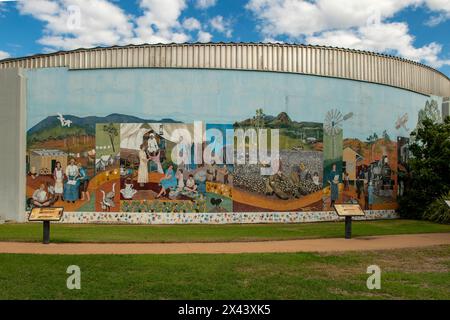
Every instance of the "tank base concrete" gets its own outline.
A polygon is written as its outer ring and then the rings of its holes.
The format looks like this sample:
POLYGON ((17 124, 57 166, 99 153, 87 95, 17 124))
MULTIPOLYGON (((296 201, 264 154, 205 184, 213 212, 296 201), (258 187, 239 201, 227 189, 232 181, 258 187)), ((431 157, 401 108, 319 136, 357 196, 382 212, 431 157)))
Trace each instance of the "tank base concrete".
POLYGON ((25 204, 25 187, 26 131, 26 127, 25 89, 26 81, 21 75, 21 69, 4 69, 0 71, 0 161, 2 169, 0 184, 0 220, 9 221, 22 222, 26 221, 25 204))

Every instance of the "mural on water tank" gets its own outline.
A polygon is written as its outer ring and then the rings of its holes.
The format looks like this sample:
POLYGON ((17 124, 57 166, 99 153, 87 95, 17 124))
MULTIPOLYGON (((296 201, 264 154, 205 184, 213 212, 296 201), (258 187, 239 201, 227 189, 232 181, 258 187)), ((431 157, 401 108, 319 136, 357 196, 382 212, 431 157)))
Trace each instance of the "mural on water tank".
POLYGON ((411 132, 417 129, 425 115, 440 121, 442 98, 425 96, 398 89, 335 79, 270 73, 185 70, 114 70, 69 72, 65 69, 28 70, 27 193, 27 207, 63 206, 66 212, 134 212, 178 214, 188 213, 309 212, 331 210, 333 203, 360 203, 364 209, 384 210, 397 208, 396 197, 404 191, 403 178, 407 169, 408 147, 411 132), (261 144, 260 132, 267 132, 267 148, 276 142, 271 134, 278 129, 279 155, 277 170, 269 175, 261 175, 261 170, 271 165, 260 158, 257 163, 250 163, 249 151, 254 144, 261 144), (255 129, 256 136, 244 136, 245 153, 239 154, 236 133, 240 130, 245 133, 255 129), (172 88, 164 88, 156 79, 170 79, 172 88), (185 132, 192 139, 186 139, 176 132, 185 132), (53 96, 42 95, 41 92, 55 92, 53 96), (212 158, 212 162, 205 162, 205 154, 212 158), (244 163, 236 161, 241 156, 244 163))

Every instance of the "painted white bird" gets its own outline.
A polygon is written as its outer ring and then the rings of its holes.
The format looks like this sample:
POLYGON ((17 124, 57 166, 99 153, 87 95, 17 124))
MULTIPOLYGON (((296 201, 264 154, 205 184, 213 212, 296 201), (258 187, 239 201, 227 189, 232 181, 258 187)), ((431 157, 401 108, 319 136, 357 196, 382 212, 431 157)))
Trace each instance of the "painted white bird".
POLYGON ((67 127, 65 126, 69 127, 71 126, 72 122, 71 120, 66 120, 62 114, 60 113, 56 114, 59 116, 57 118, 60 122, 62 127, 67 127))
POLYGON ((115 189, 116 183, 113 183, 112 190, 112 191, 107 194, 106 197, 112 199, 114 199, 115 195, 115 189))
POLYGON ((410 131, 409 130, 406 126, 407 121, 408 123, 408 115, 407 113, 397 119, 396 124, 395 126, 397 130, 401 128, 402 126, 406 131, 410 131))
POLYGON ((106 194, 104 190, 100 190, 103 196, 101 203, 102 210, 105 210, 110 211, 110 209, 115 207, 114 199, 115 197, 115 187, 116 183, 114 183, 113 186, 112 191, 106 194))

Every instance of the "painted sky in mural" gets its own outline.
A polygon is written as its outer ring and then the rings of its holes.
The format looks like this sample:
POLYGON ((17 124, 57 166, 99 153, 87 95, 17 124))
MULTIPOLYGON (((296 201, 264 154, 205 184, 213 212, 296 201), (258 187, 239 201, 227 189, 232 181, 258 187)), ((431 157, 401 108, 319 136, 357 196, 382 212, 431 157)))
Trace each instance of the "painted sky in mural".
POLYGON ((213 123, 230 123, 252 117, 256 109, 262 108, 266 114, 275 116, 284 111, 297 121, 323 122, 326 112, 331 109, 338 109, 343 113, 354 112, 354 117, 343 124, 347 136, 363 139, 367 138, 365 129, 358 124, 363 123, 377 131, 387 130, 392 137, 399 133, 395 128, 396 119, 405 114, 409 114, 408 122, 414 125, 417 121, 417 113, 411 113, 411 106, 424 104, 425 96, 389 87, 353 81, 285 74, 231 71, 206 72, 199 70, 184 72, 177 70, 130 70, 68 71, 64 69, 52 69, 50 70, 31 70, 27 72, 30 81, 34 83, 29 92, 29 98, 32 98, 32 106, 28 111, 27 127, 31 128, 47 116, 52 116, 60 112, 83 117, 90 116, 105 116, 116 113, 122 114, 126 110, 133 110, 131 115, 146 119, 171 119, 188 123, 201 120, 213 123), (45 94, 46 90, 50 90, 52 95, 45 94))

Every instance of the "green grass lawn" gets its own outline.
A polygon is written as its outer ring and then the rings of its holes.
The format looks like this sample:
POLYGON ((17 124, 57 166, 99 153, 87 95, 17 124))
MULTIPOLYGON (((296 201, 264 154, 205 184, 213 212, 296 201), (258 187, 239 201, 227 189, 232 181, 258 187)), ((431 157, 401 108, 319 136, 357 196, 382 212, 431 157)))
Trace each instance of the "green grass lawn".
POLYGON ((352 253, 314 254, 309 253, 287 254, 177 255, 105 255, 83 256, 29 255, 0 254, 0 299, 450 299, 450 246, 440 246, 421 249, 409 249, 352 253), (69 265, 78 265, 81 269, 81 290, 67 290, 66 285, 66 270, 69 265), (381 290, 368 290, 366 286, 367 274, 367 266, 377 264, 381 269, 381 290))
MULTIPOLYGON (((51 242, 66 242, 195 242, 240 241, 252 240, 256 241, 290 239, 344 237, 344 222, 325 222, 327 223, 250 225, 181 225, 159 226, 123 225, 79 225, 51 224, 51 242)), ((353 237, 362 236, 443 232, 450 232, 450 225, 442 225, 424 221, 404 220, 384 220, 382 221, 369 221, 353 222, 353 237)), ((38 242, 42 241, 42 223, 35 224, 6 224, 0 225, 0 241, 19 241, 38 242)))

